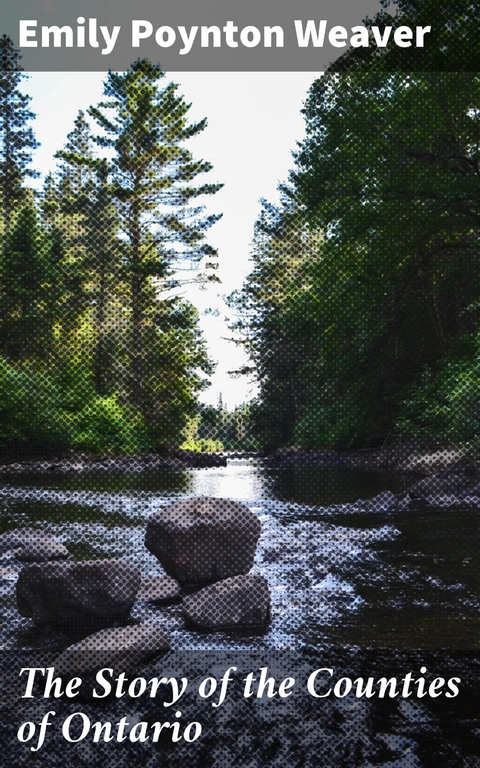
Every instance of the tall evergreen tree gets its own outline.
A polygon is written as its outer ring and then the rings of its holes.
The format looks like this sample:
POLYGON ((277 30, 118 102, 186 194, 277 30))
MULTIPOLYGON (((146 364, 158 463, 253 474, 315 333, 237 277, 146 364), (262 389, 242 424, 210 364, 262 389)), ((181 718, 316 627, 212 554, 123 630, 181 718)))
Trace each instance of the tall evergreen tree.
MULTIPOLYGON (((254 268, 241 294, 252 353, 261 384, 261 403, 255 414, 263 420, 263 438, 276 444, 295 441, 302 445, 343 447, 380 443, 402 423, 411 427, 420 418, 419 430, 452 435, 446 419, 431 416, 443 411, 452 370, 477 371, 472 358, 477 348, 479 292, 478 241, 480 80, 465 73, 385 74, 372 71, 325 75, 313 84, 306 106, 307 129, 290 181, 299 207, 264 213, 257 232, 254 268), (306 235, 324 233, 313 246, 308 260, 306 235), (403 402, 411 403, 406 417, 402 418, 403 402), (428 425, 418 415, 429 413, 428 425)), ((476 416, 471 404, 479 389, 473 372, 462 434, 472 433, 476 416)))
MULTIPOLYGON (((442 357, 451 352, 459 340, 477 332, 479 287, 478 248, 479 77, 464 73, 384 74, 372 72, 327 76, 313 84, 306 107, 307 136, 298 155, 294 183, 310 214, 328 234, 311 272, 310 308, 306 313, 322 342, 322 377, 316 376, 317 387, 308 412, 312 421, 314 413, 329 413, 323 434, 340 443, 358 442, 370 435, 383 439, 394 427, 405 392, 426 365, 435 368, 442 357)), ((322 432, 321 418, 316 420, 317 438, 322 432)))
POLYGON ((116 322, 116 340, 109 331, 118 319, 113 317, 114 310, 118 312, 119 303, 125 299, 124 283, 125 277, 121 262, 122 246, 118 236, 119 223, 117 210, 113 200, 110 179, 110 168, 107 160, 96 155, 92 134, 83 112, 79 112, 64 149, 56 154, 61 161, 59 172, 59 190, 61 194, 62 209, 67 227, 67 237, 70 241, 72 260, 83 277, 83 291, 84 307, 93 324, 93 368, 96 393, 103 396, 111 391, 114 385, 112 367, 115 355, 114 346, 120 342, 121 330, 120 323, 116 322))
POLYGON ((26 362, 33 363, 42 357, 44 336, 45 308, 44 304, 48 246, 38 221, 38 217, 32 200, 28 200, 17 215, 4 252, 4 260, 2 272, 3 293, 0 309, 0 342, 2 350, 10 361, 18 364, 21 370, 26 362))
MULTIPOLYGON (((94 277, 91 266, 88 262, 88 255, 93 249, 93 242, 89 242, 88 214, 94 193, 96 172, 95 147, 91 131, 82 111, 75 118, 73 130, 67 135, 67 141, 64 148, 55 155, 60 161, 56 175, 55 188, 51 193, 52 203, 50 207, 54 213, 55 224, 62 229, 66 248, 65 275, 69 280, 71 288, 71 299, 69 309, 70 319, 75 323, 87 311, 89 303, 89 281, 94 277)), ((44 195, 44 205, 48 207, 48 199, 44 195)))
POLYGON ((308 223, 305 211, 296 199, 292 190, 283 186, 280 206, 275 206, 263 200, 261 213, 255 225, 252 256, 253 268, 242 290, 231 295, 230 301, 237 314, 236 328, 249 352, 260 387, 260 402, 251 414, 253 427, 265 446, 292 444, 294 428, 309 398, 310 383, 306 373, 319 362, 319 340, 309 319, 305 314, 306 299, 311 283, 307 273, 318 256, 323 238, 321 231, 308 223))
POLYGON ((56 156, 60 161, 58 170, 59 182, 63 195, 74 198, 86 193, 94 180, 94 171, 95 145, 90 127, 83 111, 81 109, 75 118, 73 130, 67 135, 67 141, 63 149, 57 152, 56 156))
POLYGON ((39 146, 28 123, 36 116, 29 108, 30 97, 21 93, 18 87, 25 76, 20 70, 20 54, 9 37, 3 35, 0 39, 0 199, 2 227, 4 236, 9 236, 15 204, 21 199, 23 182, 26 177, 38 175, 29 168, 32 150, 39 146))
POLYGON ((127 268, 130 274, 131 344, 131 398, 134 405, 143 409, 143 384, 147 354, 145 339, 148 317, 154 308, 156 287, 171 276, 173 267, 182 259, 199 260, 205 256, 215 256, 216 251, 204 241, 205 231, 220 217, 216 215, 203 216, 204 206, 188 206, 196 198, 217 192, 221 185, 208 183, 195 186, 191 183, 197 176, 210 170, 211 163, 195 160, 183 143, 204 129, 206 120, 191 125, 187 123, 189 106, 176 92, 177 86, 171 83, 162 88, 159 81, 165 76, 159 66, 140 59, 125 73, 110 72, 105 83, 105 101, 89 111, 104 132, 97 140, 100 145, 113 150, 112 169, 114 192, 118 205, 122 230, 127 242, 125 254, 127 268))

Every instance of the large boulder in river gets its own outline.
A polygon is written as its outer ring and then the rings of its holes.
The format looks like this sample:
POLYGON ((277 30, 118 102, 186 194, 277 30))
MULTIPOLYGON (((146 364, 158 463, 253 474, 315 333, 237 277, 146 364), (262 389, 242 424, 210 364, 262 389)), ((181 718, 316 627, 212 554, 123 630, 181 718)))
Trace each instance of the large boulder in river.
POLYGON ((209 586, 185 598, 183 602, 184 615, 187 623, 204 630, 211 630, 231 628, 237 629, 250 628, 263 628, 268 624, 270 615, 270 595, 268 583, 263 576, 248 574, 233 577, 209 586))
POLYGON ((97 627, 108 626, 118 621, 123 621, 128 617, 142 579, 138 569, 129 564, 113 560, 97 560, 80 562, 38 563, 27 566, 21 571, 17 583, 17 602, 19 613, 32 619, 38 625, 58 623, 80 626, 92 626, 97 627))
POLYGON ((150 517, 147 528, 145 543, 150 552, 156 556, 168 574, 182 584, 206 584, 247 572, 251 569, 260 532, 260 521, 245 505, 230 500, 202 497, 178 500, 159 510, 150 517))

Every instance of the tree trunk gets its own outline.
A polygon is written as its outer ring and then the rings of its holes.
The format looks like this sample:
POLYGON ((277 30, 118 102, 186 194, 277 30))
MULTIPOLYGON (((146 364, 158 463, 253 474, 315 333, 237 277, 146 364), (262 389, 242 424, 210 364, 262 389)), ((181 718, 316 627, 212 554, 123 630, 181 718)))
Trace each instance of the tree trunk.
MULTIPOLYGON (((131 290, 133 327, 132 334, 132 403, 141 410, 142 406, 142 378, 143 372, 142 368, 143 346, 142 329, 143 321, 142 290, 141 277, 139 270, 141 258, 140 251, 140 213, 138 200, 134 198, 131 235, 132 253, 132 286, 131 290)), ((134 186, 138 189, 138 183, 134 186)))
POLYGON ((95 360, 95 387, 97 394, 101 395, 105 394, 105 367, 106 363, 105 356, 105 311, 106 289, 105 266, 102 259, 100 279, 96 317, 97 335, 97 340, 95 360))

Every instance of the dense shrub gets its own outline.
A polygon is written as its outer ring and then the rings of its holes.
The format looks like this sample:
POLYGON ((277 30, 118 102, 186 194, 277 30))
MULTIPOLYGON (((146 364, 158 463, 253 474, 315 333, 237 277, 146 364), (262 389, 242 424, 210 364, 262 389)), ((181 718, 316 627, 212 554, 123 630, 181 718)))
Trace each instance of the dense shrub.
POLYGON ((70 444, 71 434, 68 422, 59 408, 61 398, 58 389, 47 377, 31 370, 27 366, 20 371, 4 359, 0 357, 0 454, 29 454, 64 450, 70 444))
POLYGON ((105 452, 124 453, 144 451, 148 449, 147 437, 142 418, 135 410, 121 405, 116 395, 106 397, 96 396, 86 404, 74 420, 74 428, 73 447, 94 453, 105 452))
POLYGON ((433 435, 451 441, 476 444, 480 442, 480 337, 475 335, 467 338, 441 360, 436 368, 426 367, 403 403, 403 411, 398 422, 398 428, 401 434, 424 438, 433 435))

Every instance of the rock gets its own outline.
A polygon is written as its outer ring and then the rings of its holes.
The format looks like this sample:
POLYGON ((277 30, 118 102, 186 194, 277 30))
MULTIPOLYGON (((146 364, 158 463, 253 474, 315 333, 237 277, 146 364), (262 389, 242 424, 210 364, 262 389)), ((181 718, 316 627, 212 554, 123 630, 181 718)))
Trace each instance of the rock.
POLYGON ((436 495, 455 495, 463 488, 465 484, 460 477, 454 475, 442 477, 438 475, 433 475, 422 479, 409 488, 409 492, 412 498, 426 497, 436 495))
POLYGON ((127 618, 140 585, 141 577, 139 570, 128 564, 113 560, 98 560, 73 563, 49 563, 28 565, 22 570, 17 581, 17 605, 21 615, 31 617, 37 625, 55 623, 104 627, 127 618))
MULTIPOLYGON (((9 550, 21 548, 31 536, 40 534, 41 532, 31 528, 24 528, 22 529, 17 529, 0 534, 0 552, 4 552, 9 550)), ((42 534, 46 536, 48 534, 42 534)))
POLYGON ((12 585, 17 581, 18 575, 16 571, 11 569, 4 568, 0 568, 0 585, 12 585))
POLYGON ((395 510, 401 511, 405 511, 411 508, 412 500, 409 494, 402 494, 397 497, 397 502, 395 508, 395 510))
POLYGON ((431 507, 442 507, 449 508, 454 507, 461 506, 463 502, 457 496, 450 494, 440 493, 435 494, 430 494, 425 497, 425 499, 431 507))
POLYGON ((429 506, 436 507, 446 508, 461 507, 469 507, 478 508, 480 500, 478 497, 470 496, 466 495, 458 496, 451 494, 432 494, 423 499, 415 499, 414 502, 425 501, 429 506))
POLYGON ((270 596, 268 584, 265 578, 261 576, 248 574, 233 577, 207 587, 185 598, 183 602, 183 609, 187 623, 199 628, 209 630, 239 628, 266 627, 269 621, 270 613, 270 596))
POLYGON ((399 502, 396 496, 391 491, 385 491, 372 498, 364 501, 357 502, 357 505, 369 512, 387 512, 399 507, 399 502))
POLYGON ((478 507, 477 499, 480 495, 480 486, 478 482, 480 467, 477 462, 473 462, 465 458, 461 458, 453 464, 439 472, 422 479, 414 484, 409 491, 416 504, 423 499, 430 505, 441 507, 468 506, 478 507))
POLYGON ((128 675, 134 672, 143 664, 159 653, 168 651, 171 647, 168 638, 157 625, 141 624, 139 625, 104 629, 89 636, 65 649, 57 658, 55 662, 55 673, 61 677, 70 679, 75 676, 81 677, 86 687, 90 687, 98 670, 106 667, 113 669, 113 675, 109 680, 113 681, 119 673, 124 672, 128 675))
POLYGON ((203 497, 178 500, 150 516, 147 528, 145 543, 148 550, 157 557, 167 573, 182 584, 206 584, 248 572, 252 566, 260 530, 260 521, 247 507, 234 501, 203 497))
POLYGON ((165 603, 170 602, 178 598, 181 594, 181 590, 180 586, 176 580, 169 576, 161 575, 144 578, 142 581, 136 599, 140 601, 147 601, 157 603, 165 603))
POLYGON ((10 531, 0 535, 0 551, 16 550, 14 551, 19 560, 30 562, 61 559, 70 557, 70 554, 64 545, 60 543, 56 537, 50 534, 31 528, 25 528, 10 531))
POLYGON ((406 471, 429 476, 438 471, 444 471, 458 462, 462 453, 457 449, 451 448, 432 448, 429 450, 418 450, 413 443, 410 447, 407 445, 402 449, 401 445, 395 450, 389 462, 389 466, 400 471, 406 471))
POLYGON ((427 499, 422 497, 418 497, 416 498, 411 498, 409 505, 409 509, 416 509, 420 508, 423 509, 430 508, 431 505, 427 499))
POLYGON ((70 554, 64 545, 59 542, 53 541, 47 541, 40 538, 36 539, 32 539, 16 552, 16 557, 23 562, 37 562, 69 558, 70 554))
POLYGON ((480 494, 478 491, 473 495, 467 495, 462 498, 462 503, 463 503, 468 506, 476 508, 480 508, 480 494))
MULTIPOLYGON (((36 529, 30 528, 20 528, 0 534, 0 552, 11 550, 19 550, 31 545, 33 546, 38 545, 39 549, 46 548, 50 545, 55 546, 62 546, 56 537, 52 535, 36 529)), ((65 549, 67 557, 70 554, 65 549)))

